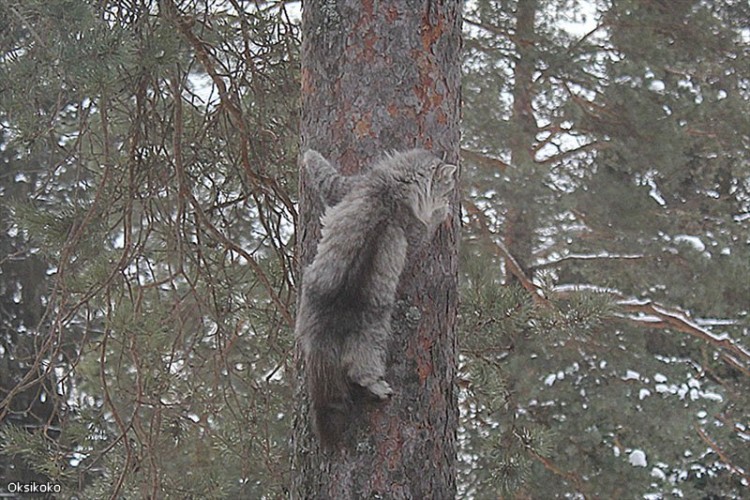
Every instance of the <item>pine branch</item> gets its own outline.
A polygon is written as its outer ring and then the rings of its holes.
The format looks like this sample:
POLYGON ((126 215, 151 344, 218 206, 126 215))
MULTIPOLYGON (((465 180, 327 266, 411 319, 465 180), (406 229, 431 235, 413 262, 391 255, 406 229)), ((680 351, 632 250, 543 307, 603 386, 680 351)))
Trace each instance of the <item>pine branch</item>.
MULTIPOLYGON (((636 316, 620 314, 615 315, 643 326, 647 325, 654 328, 669 328, 692 336, 717 347, 723 360, 746 375, 750 377, 750 352, 727 335, 717 336, 693 322, 685 311, 671 309, 649 300, 644 301, 629 297, 614 289, 589 285, 566 285, 553 288, 554 292, 560 295, 568 292, 589 290, 610 295, 615 299, 615 304, 624 311, 638 313, 646 316, 636 316)), ((518 279, 524 289, 531 293, 534 300, 539 304, 550 307, 549 298, 545 297, 543 290, 526 274, 506 246, 493 235, 488 225, 486 215, 474 204, 468 201, 465 205, 473 223, 486 235, 495 248, 497 255, 503 257, 509 272, 518 279)))
POLYGON ((526 450, 533 458, 539 462, 548 470, 564 479, 572 484, 585 500, 590 496, 583 492, 585 491, 582 478, 574 472, 567 472, 558 467, 554 462, 530 449, 526 450))
POLYGON ((486 154, 473 151, 465 148, 460 148, 461 155, 466 159, 477 164, 482 167, 494 169, 500 171, 504 171, 511 166, 511 165, 497 158, 491 157, 486 154))
POLYGON ((721 356, 725 361, 746 375, 750 376, 750 351, 739 345, 736 341, 725 334, 718 336, 703 328, 691 320, 687 311, 672 309, 649 300, 642 300, 630 297, 615 289, 585 284, 559 286, 554 288, 554 293, 562 295, 569 292, 576 292, 588 290, 609 295, 615 299, 615 305, 619 306, 624 312, 639 313, 635 315, 623 314, 616 313, 616 317, 630 321, 641 326, 647 326, 653 328, 670 329, 684 333, 704 341, 718 348, 721 356))
POLYGON ((509 272, 518 279, 521 284, 527 291, 531 292, 534 299, 538 301, 547 302, 543 297, 542 290, 532 282, 530 278, 526 275, 521 266, 502 241, 494 237, 489 227, 486 216, 472 201, 466 200, 465 206, 475 224, 484 234, 488 236, 487 241, 491 242, 495 248, 496 254, 504 259, 509 272))
POLYGON ((219 75, 204 43, 193 33, 192 28, 194 21, 181 15, 173 0, 165 0, 163 4, 166 17, 174 22, 180 32, 195 52, 196 57, 207 72, 219 93, 221 104, 233 119, 240 134, 240 155, 243 168, 254 188, 263 191, 269 190, 282 202, 294 219, 295 227, 297 215, 295 207, 285 190, 280 187, 274 178, 265 175, 263 165, 252 166, 248 146, 251 136, 248 130, 241 107, 236 103, 240 101, 230 95, 224 80, 219 75))
POLYGON ((269 278, 262 269, 254 257, 218 230, 208 218, 200 204, 192 194, 188 192, 187 195, 188 200, 194 209, 199 220, 208 230, 211 235, 224 244, 227 248, 236 252, 246 259, 248 263, 266 288, 272 300, 277 306, 289 326, 294 326, 294 321, 288 307, 281 299, 277 292, 274 290, 269 278))
POLYGON ((609 147, 606 143, 604 144, 599 141, 593 141, 593 142, 582 145, 569 150, 563 151, 558 154, 549 157, 543 160, 535 160, 535 163, 542 165, 547 165, 559 162, 570 156, 593 149, 604 149, 609 147))
POLYGON ((683 311, 670 310, 663 306, 650 300, 642 301, 626 297, 618 293, 618 304, 626 311, 639 313, 639 316, 621 316, 624 318, 638 324, 646 324, 650 327, 659 328, 668 328, 688 334, 694 337, 705 341, 719 348, 722 358, 728 363, 746 375, 750 377, 750 351, 740 345, 726 334, 718 336, 701 327, 689 319, 689 315, 683 311))
POLYGON ((616 260, 639 260, 645 257, 643 254, 614 254, 604 251, 597 254, 569 254, 558 259, 554 259, 549 261, 530 266, 530 270, 533 271, 541 270, 551 268, 567 262, 575 262, 583 260, 589 261, 592 260, 605 260, 609 259, 616 260))
POLYGON ((514 33, 496 26, 485 23, 479 20, 476 20, 466 17, 463 20, 464 23, 470 25, 483 30, 493 35, 498 36, 504 37, 511 41, 515 42, 517 38, 514 33))
POLYGON ((696 424, 693 425, 700 438, 713 450, 732 472, 741 476, 746 482, 750 481, 750 475, 745 470, 738 466, 734 465, 732 461, 725 451, 720 448, 717 443, 710 438, 703 428, 696 424))

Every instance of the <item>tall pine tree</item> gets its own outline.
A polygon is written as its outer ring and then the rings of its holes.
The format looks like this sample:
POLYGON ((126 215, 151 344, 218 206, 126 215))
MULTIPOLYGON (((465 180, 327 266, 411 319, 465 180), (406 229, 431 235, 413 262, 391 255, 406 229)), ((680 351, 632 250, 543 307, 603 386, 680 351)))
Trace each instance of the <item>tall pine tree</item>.
POLYGON ((297 30, 283 6, 258 6, 235 2, 182 2, 57 0, 12 2, 1 1, 0 98, 4 166, 2 181, 2 369, 0 373, 0 489, 12 482, 49 481, 63 488, 60 497, 111 498, 255 497, 281 495, 289 480, 285 432, 290 425, 292 395, 284 375, 292 347, 294 206, 297 117, 297 30))
MULTIPOLYGON (((388 151, 423 147, 456 162, 459 148, 460 49, 461 7, 457 0, 443 3, 392 1, 373 4, 350 2, 327 3, 305 2, 303 16, 302 79, 302 111, 301 132, 303 147, 321 151, 348 172, 357 172, 388 151)), ((344 452, 322 453, 310 432, 307 402, 300 396, 294 435, 293 498, 451 498, 456 492, 455 473, 457 412, 454 385, 456 369, 455 319, 457 306, 457 259, 458 218, 455 212, 426 249, 413 254, 403 273, 392 323, 393 337, 389 347, 387 378, 397 393, 388 403, 352 413, 352 427, 361 429, 354 442, 348 442, 344 452)), ((301 186, 300 260, 303 267, 312 260, 318 234, 320 211, 303 182, 301 186)))
POLYGON ((747 230, 749 177, 747 111, 747 8, 730 2, 563 2, 477 2, 468 9, 465 96, 465 151, 468 188, 465 298, 463 311, 465 368, 464 419, 464 488, 478 497, 519 490, 533 498, 572 495, 611 497, 639 495, 737 496, 747 483, 746 426, 749 358, 747 347, 748 261, 747 230))

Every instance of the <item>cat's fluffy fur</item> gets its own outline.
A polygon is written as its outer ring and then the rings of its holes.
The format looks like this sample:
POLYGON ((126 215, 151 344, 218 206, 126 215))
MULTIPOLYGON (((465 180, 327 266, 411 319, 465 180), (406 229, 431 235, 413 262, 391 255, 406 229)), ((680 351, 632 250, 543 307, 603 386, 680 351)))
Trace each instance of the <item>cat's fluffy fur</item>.
POLYGON ((387 156, 362 175, 343 176, 319 153, 309 150, 304 154, 303 163, 311 189, 316 190, 328 208, 322 218, 322 236, 313 262, 304 272, 302 292, 295 330, 305 356, 308 388, 311 399, 314 429, 325 449, 336 447, 345 429, 348 413, 356 395, 368 395, 375 400, 387 400, 394 392, 384 379, 391 318, 397 287, 406 259, 409 244, 430 239, 449 212, 449 194, 453 188, 456 166, 444 163, 427 151, 416 149, 387 156))

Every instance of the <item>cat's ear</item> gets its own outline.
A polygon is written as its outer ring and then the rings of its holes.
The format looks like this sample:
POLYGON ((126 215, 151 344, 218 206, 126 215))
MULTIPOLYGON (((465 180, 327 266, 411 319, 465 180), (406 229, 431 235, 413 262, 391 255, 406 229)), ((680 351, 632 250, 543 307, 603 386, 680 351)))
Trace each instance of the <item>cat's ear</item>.
POLYGON ((434 178, 443 183, 452 183, 454 175, 458 169, 457 165, 443 163, 439 165, 434 178))
POLYGON ((303 165, 308 169, 313 169, 330 168, 331 166, 329 162, 319 153, 314 150, 310 149, 304 152, 303 159, 303 165))

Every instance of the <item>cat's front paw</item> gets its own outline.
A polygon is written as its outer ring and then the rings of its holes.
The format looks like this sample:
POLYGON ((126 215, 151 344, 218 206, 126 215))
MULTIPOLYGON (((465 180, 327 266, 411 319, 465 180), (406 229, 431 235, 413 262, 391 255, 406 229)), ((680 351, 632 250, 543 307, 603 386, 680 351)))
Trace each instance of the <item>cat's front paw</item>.
POLYGON ((366 387, 369 392, 379 400, 382 401, 389 399, 394 393, 393 389, 390 386, 385 380, 381 379, 370 385, 366 387))

